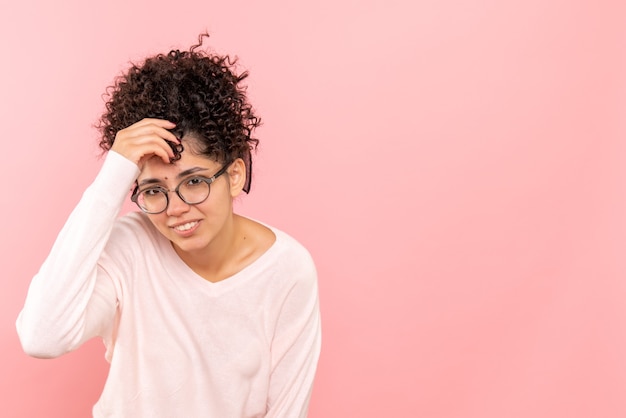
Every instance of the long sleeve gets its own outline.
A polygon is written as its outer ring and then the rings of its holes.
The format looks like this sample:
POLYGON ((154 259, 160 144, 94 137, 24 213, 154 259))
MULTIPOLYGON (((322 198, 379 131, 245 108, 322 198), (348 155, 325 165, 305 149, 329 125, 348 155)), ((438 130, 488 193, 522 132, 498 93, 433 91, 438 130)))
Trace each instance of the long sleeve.
POLYGON ((102 336, 110 331, 116 308, 116 292, 112 282, 98 265, 98 261, 110 235, 113 225, 128 191, 139 172, 137 166, 117 153, 110 151, 101 169, 95 180, 87 189, 58 236, 49 255, 31 282, 24 306, 18 317, 16 326, 23 349, 30 355, 44 358, 55 357, 75 349, 91 337, 102 336))
POLYGON ((293 283, 281 308, 271 348, 272 367, 270 381, 267 418, 306 417, 318 360, 321 348, 321 327, 317 283, 317 276, 313 262, 307 252, 306 259, 299 258, 298 276, 293 283))

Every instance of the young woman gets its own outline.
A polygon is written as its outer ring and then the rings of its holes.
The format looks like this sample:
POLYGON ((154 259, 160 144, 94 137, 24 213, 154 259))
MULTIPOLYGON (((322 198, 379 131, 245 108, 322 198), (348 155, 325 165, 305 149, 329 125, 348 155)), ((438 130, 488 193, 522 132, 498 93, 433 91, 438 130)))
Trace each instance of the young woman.
POLYGON ((108 152, 101 170, 74 210, 33 282, 16 326, 24 349, 31 356, 49 358, 70 352, 95 335, 104 339, 110 370, 102 395, 93 409, 93 417, 217 417, 305 417, 320 350, 320 321, 315 267, 307 250, 282 231, 233 213, 233 199, 250 188, 252 152, 258 141, 250 136, 259 123, 246 97, 242 81, 248 73, 237 74, 229 57, 206 52, 201 47, 206 35, 201 36, 198 44, 183 52, 176 50, 147 59, 116 80, 99 125, 102 135, 101 146, 108 152), (129 190, 140 211, 117 217, 129 190))

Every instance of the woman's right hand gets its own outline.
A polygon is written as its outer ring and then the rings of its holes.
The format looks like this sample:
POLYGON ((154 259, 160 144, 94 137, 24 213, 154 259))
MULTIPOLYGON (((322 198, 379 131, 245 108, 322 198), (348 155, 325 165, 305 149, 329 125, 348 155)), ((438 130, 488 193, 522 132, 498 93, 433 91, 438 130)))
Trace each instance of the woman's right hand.
POLYGON ((174 152, 170 146, 166 141, 170 141, 176 144, 180 144, 180 140, 168 129, 173 129, 176 125, 169 121, 161 119, 145 118, 124 129, 117 132, 113 145, 111 149, 133 162, 142 170, 146 160, 154 156, 161 158, 164 162, 169 163, 174 156, 174 152))

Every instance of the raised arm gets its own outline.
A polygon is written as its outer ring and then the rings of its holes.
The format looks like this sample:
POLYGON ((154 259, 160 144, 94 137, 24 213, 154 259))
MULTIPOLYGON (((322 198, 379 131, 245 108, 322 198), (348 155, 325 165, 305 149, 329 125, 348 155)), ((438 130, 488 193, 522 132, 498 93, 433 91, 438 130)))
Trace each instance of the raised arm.
POLYGON ((106 274, 98 266, 98 261, 106 243, 123 201, 137 174, 137 167, 119 154, 111 152, 107 157, 100 172, 91 186, 87 189, 58 236, 49 255, 31 282, 24 306, 17 320, 17 330, 24 350, 29 355, 43 358, 56 357, 74 349, 93 336, 104 336, 113 318, 116 307, 116 296, 113 284, 106 274))
POLYGON ((23 348, 29 355, 46 358, 59 356, 78 347, 89 338, 110 333, 118 301, 114 284, 99 261, 123 202, 140 171, 142 164, 149 158, 155 156, 167 162, 175 155, 166 141, 179 142, 169 130, 176 125, 168 121, 156 119, 144 119, 119 132, 112 147, 95 181, 85 192, 60 233, 50 253, 37 274, 32 280, 24 306, 17 320, 17 330, 23 348))

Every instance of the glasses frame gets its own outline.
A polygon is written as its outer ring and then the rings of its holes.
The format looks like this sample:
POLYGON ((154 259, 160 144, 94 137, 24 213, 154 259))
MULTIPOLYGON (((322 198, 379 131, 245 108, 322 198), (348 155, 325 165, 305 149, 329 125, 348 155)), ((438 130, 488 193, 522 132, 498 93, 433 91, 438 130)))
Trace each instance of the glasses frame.
POLYGON ((196 205, 202 203, 207 200, 210 194, 210 185, 219 177, 224 174, 230 165, 230 163, 225 165, 216 173, 211 177, 207 177, 199 175, 187 177, 178 184, 174 190, 169 189, 160 185, 154 186, 140 190, 138 183, 135 187, 131 195, 131 201, 135 203, 139 207, 142 212, 149 214, 159 214, 165 212, 169 206, 169 194, 174 191, 182 201, 188 205, 196 205), (209 187, 207 195, 204 199, 198 202, 190 203, 182 196, 179 189, 183 184, 191 178, 196 178, 206 183, 209 187), (156 212, 149 211, 141 206, 138 201, 139 195, 144 191, 149 189, 158 189, 164 193, 166 200, 166 204, 163 210, 156 212))

